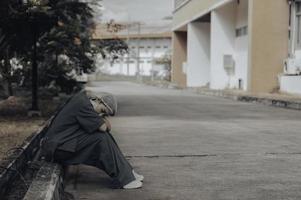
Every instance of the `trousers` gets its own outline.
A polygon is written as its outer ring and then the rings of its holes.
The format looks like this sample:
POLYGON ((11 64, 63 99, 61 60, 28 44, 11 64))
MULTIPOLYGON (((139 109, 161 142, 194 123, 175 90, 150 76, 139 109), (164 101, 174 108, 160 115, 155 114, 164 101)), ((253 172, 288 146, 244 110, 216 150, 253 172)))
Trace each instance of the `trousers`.
POLYGON ((86 134, 79 137, 75 152, 70 152, 57 149, 54 154, 54 161, 60 163, 64 165, 74 165, 83 164, 96 167, 104 171, 112 178, 116 180, 123 186, 129 183, 135 179, 135 178, 132 172, 133 169, 131 165, 126 159, 117 144, 113 136, 108 132, 96 132, 92 134, 86 134))

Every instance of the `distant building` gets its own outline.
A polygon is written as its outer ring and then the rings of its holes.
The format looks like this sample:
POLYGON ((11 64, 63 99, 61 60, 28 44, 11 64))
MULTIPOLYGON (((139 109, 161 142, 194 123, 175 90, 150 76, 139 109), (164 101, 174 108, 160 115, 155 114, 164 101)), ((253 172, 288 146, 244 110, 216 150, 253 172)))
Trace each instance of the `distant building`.
MULTIPOLYGON (((183 87, 209 87, 212 89, 238 89, 257 93, 264 92, 271 92, 277 90, 285 78, 278 78, 283 72, 284 62, 288 57, 301 59, 301 47, 301 33, 301 18, 299 1, 277 0, 175 0, 175 6, 173 24, 173 42, 172 81, 177 83, 183 87)), ((298 76, 298 85, 301 94, 301 76, 298 76)), ((296 66, 293 61, 289 60, 290 66, 296 66)))
POLYGON ((116 31, 116 34, 113 30, 112 32, 108 31, 105 24, 99 25, 95 34, 94 35, 94 40, 116 39, 117 38, 125 41, 129 48, 129 53, 114 60, 110 58, 100 61, 102 63, 99 66, 101 71, 108 74, 115 75, 119 75, 134 76, 138 75, 145 76, 155 76, 161 72, 165 70, 165 66, 156 62, 160 58, 167 54, 170 54, 171 50, 171 33, 169 28, 169 30, 165 28, 163 31, 160 27, 154 28, 150 31, 147 26, 143 25, 139 23, 133 23, 131 24, 124 24, 120 25, 120 30, 116 31))

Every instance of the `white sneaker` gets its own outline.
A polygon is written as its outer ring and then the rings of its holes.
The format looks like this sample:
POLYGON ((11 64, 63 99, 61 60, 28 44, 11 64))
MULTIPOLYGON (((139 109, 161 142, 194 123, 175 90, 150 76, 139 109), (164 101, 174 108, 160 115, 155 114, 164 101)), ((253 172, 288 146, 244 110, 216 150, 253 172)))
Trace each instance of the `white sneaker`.
POLYGON ((135 180, 129 183, 124 186, 123 185, 123 189, 136 189, 141 188, 143 184, 142 183, 141 181, 135 180))
POLYGON ((142 182, 144 180, 144 176, 137 173, 133 170, 132 171, 132 172, 134 176, 136 179, 137 180, 142 182))

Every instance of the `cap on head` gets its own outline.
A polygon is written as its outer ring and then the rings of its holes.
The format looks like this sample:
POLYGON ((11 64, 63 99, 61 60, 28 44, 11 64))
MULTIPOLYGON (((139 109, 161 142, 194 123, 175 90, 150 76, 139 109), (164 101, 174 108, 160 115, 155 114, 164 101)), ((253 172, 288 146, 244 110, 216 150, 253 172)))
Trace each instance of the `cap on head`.
POLYGON ((89 99, 90 98, 93 101, 98 101, 104 105, 107 109, 109 113, 106 114, 113 116, 116 114, 117 110, 117 102, 115 98, 112 94, 106 93, 100 93, 96 95, 90 95, 89 99))

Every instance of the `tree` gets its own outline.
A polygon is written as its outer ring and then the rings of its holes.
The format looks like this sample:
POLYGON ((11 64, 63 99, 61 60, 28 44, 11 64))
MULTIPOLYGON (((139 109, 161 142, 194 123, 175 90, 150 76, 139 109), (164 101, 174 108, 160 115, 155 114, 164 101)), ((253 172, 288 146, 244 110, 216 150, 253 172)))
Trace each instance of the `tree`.
POLYGON ((163 65, 164 67, 164 76, 163 78, 168 81, 171 81, 171 53, 170 51, 166 51, 164 55, 159 58, 157 58, 154 60, 155 64, 159 65, 163 65))
MULTIPOLYGON (((6 75, 10 74, 11 68, 8 61, 16 54, 24 59, 33 65, 33 69, 37 68, 37 60, 41 65, 44 61, 48 62, 50 60, 45 58, 53 57, 54 53, 56 61, 59 54, 67 54, 73 63, 74 68, 79 67, 86 70, 92 68, 93 60, 87 54, 90 48, 90 36, 88 28, 92 25, 92 10, 86 3, 75 0, 71 1, 65 0, 59 0, 39 1, 33 0, 23 4, 16 0, 15 1, 3 0, 0 5, 0 60, 4 60, 1 72, 6 77, 6 81, 10 82, 10 77, 6 75), (37 52, 43 52, 43 54, 39 53, 37 56, 37 52)), ((56 70, 60 67, 56 62, 44 64, 39 66, 48 66, 50 71, 60 75, 64 72, 63 68, 56 70)), ((36 79, 36 73, 33 73, 31 79, 36 79)), ((33 81, 32 87, 33 87, 36 81, 33 81)), ((53 80, 58 77, 53 76, 53 80)), ((34 92, 38 88, 34 88, 34 92)))
POLYGON ((128 53, 128 47, 127 43, 122 40, 118 39, 106 39, 102 40, 96 40, 93 42, 97 48, 96 53, 101 53, 104 58, 105 58, 108 56, 112 58, 112 62, 113 61, 117 59, 121 56, 127 53, 128 53))
MULTIPOLYGON (((37 67, 35 56, 36 54, 36 40, 39 36, 39 35, 48 30, 51 25, 50 19, 52 17, 46 2, 31 1, 26 3, 15 0, 3 0, 0 4, 0 39, 0 58, 3 62, 2 63, 1 70, 3 78, 8 82, 8 90, 10 95, 13 95, 11 83, 13 72, 12 66, 10 64, 10 58, 16 55, 20 55, 27 54, 27 52, 32 52, 32 57, 33 73, 37 67), (39 31, 36 29, 39 28, 39 31), (47 21, 47 23, 43 22, 47 21)), ((35 83, 36 76, 32 76, 33 83, 35 83)), ((33 87, 33 94, 34 94, 38 87, 33 87)), ((32 74, 36 75, 35 73, 32 74)), ((34 102, 33 105, 34 108, 34 102)))
MULTIPOLYGON (((11 77, 13 69, 9 63, 12 58, 17 58, 23 63, 23 76, 27 77, 24 85, 32 87, 33 95, 34 100, 37 96, 37 75, 40 75, 39 83, 41 87, 46 87, 54 83, 64 91, 71 92, 73 87, 76 83, 72 75, 72 71, 81 72, 79 71, 90 72, 94 70, 94 55, 100 52, 104 55, 106 52, 117 56, 118 53, 123 51, 128 47, 120 41, 116 40, 109 42, 92 43, 91 40, 94 27, 93 12, 91 5, 95 8, 99 1, 95 0, 86 1, 82 0, 0 0, 0 62, 1 68, 0 72, 5 78, 6 82, 10 83, 13 77, 11 77), (32 73, 27 73, 27 69, 31 69, 32 73), (29 84, 30 79, 33 81, 29 84)), ((8 89, 12 92, 11 84, 8 89)))
POLYGON ((51 83, 55 82, 55 84, 65 91, 72 92, 69 90, 77 84, 73 77, 68 75, 73 70, 78 71, 76 72, 82 71, 86 72, 93 71, 94 66, 93 64, 91 40, 91 31, 93 28, 93 12, 89 5, 84 2, 62 0, 58 2, 53 2, 52 7, 57 17, 57 21, 56 25, 52 27, 52 29, 41 37, 39 43, 41 44, 39 47, 39 52, 43 52, 40 58, 44 61, 41 66, 41 70, 43 78, 41 82, 41 86, 46 86, 51 83), (59 62, 59 58, 66 58, 65 62, 59 62), (68 85, 69 89, 64 86, 68 85))

